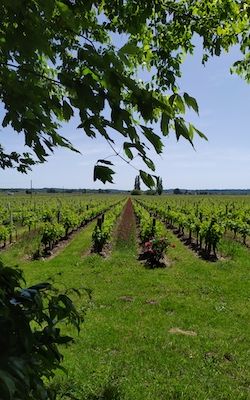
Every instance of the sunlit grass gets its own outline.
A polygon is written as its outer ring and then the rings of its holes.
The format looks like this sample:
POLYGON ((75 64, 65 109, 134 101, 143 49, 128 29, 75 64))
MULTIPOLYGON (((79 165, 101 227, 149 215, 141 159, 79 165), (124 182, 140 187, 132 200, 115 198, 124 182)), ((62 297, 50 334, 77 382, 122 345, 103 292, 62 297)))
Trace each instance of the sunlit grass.
MULTIPOLYGON (((67 328, 67 332, 75 336, 75 344, 63 350, 65 356, 64 365, 68 370, 68 376, 59 371, 54 381, 59 394, 65 399, 122 399, 126 400, 177 399, 215 399, 246 400, 250 397, 249 386, 249 328, 249 289, 250 263, 249 250, 243 246, 228 241, 222 243, 223 252, 227 255, 224 260, 213 263, 202 261, 169 232, 169 239, 176 247, 170 247, 168 254, 171 266, 164 269, 146 269, 137 259, 137 245, 132 237, 129 246, 114 245, 112 255, 105 259, 97 255, 88 255, 94 222, 76 236, 67 247, 51 260, 27 261, 23 258, 21 263, 28 284, 46 280, 51 276, 55 277, 56 285, 60 287, 87 287, 93 289, 93 298, 90 303, 87 295, 73 299, 79 307, 88 307, 87 314, 80 335, 67 328), (197 335, 193 336, 169 332, 173 328, 178 328, 187 333, 191 331, 197 335)), ((2 254, 5 261, 16 264, 18 253, 10 250, 2 254)))

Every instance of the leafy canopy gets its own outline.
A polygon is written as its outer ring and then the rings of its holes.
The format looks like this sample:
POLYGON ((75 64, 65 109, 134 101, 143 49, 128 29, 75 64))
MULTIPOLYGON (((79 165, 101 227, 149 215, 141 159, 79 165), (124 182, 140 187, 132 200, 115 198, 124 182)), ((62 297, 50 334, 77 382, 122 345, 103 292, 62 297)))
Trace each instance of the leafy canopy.
MULTIPOLYGON (((175 80, 181 75, 181 65, 185 54, 193 52, 194 46, 192 41, 195 34, 202 38, 204 52, 203 63, 212 55, 219 56, 223 51, 238 43, 244 57, 234 65, 235 71, 250 80, 249 48, 250 4, 244 0, 115 0, 111 1, 77 0, 2 0, 0 7, 1 24, 0 31, 0 73, 1 99, 5 112, 2 122, 3 127, 10 125, 17 132, 23 132, 25 144, 33 151, 22 154, 6 153, 0 144, 0 164, 2 168, 13 167, 25 173, 35 162, 44 162, 48 154, 58 145, 76 150, 67 139, 57 133, 61 121, 68 121, 75 115, 79 116, 79 128, 92 139, 101 134, 113 148, 118 136, 123 138, 123 157, 129 164, 137 154, 151 171, 155 170, 154 163, 147 156, 148 146, 152 146, 159 155, 163 149, 162 137, 153 132, 152 123, 159 121, 162 135, 166 137, 172 129, 178 138, 183 137, 192 144, 194 133, 206 137, 191 124, 186 123, 183 116, 187 107, 199 112, 196 100, 187 93, 181 93, 175 80), (149 83, 141 81, 137 77, 142 68, 149 72, 151 79, 149 83)), ((94 179, 112 182, 112 164, 98 160, 94 173, 94 179)), ((144 171, 140 171, 141 179, 151 187, 155 181, 144 171)))

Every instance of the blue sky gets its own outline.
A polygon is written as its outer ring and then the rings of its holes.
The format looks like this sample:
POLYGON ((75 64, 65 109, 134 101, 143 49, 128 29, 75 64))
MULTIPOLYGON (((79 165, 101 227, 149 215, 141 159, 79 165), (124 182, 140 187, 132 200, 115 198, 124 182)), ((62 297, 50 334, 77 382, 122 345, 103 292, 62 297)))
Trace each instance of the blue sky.
MULTIPOLYGON (((174 134, 164 140, 165 148, 162 156, 157 156, 151 153, 157 168, 156 173, 162 177, 164 188, 210 189, 215 188, 250 188, 250 114, 249 110, 250 90, 249 85, 237 76, 230 74, 230 65, 240 57, 237 48, 232 49, 230 53, 211 59, 204 68, 201 63, 201 50, 198 46, 194 56, 187 57, 183 67, 183 76, 179 83, 182 92, 186 91, 197 99, 200 109, 199 117, 192 113, 187 114, 186 119, 194 123, 209 138, 208 142, 197 137, 194 142, 195 150, 185 141, 181 140, 177 143, 174 134)), ((57 150, 51 155, 46 163, 35 167, 30 174, 21 174, 13 170, 0 170, 0 187, 29 187, 31 179, 34 187, 89 188, 100 188, 129 189, 133 188, 136 171, 116 157, 109 158, 114 162, 116 174, 114 178, 115 184, 108 184, 104 185, 100 182, 93 182, 93 170, 96 160, 112 155, 112 151, 102 138, 92 139, 85 136, 83 131, 76 129, 79 122, 77 118, 61 128, 60 133, 71 140, 74 145, 81 151, 81 155, 73 153, 67 150, 57 150)), ((23 140, 22 136, 12 132, 10 128, 0 130, 0 141, 8 151, 21 150, 23 140)), ((139 168, 144 167, 136 159, 133 164, 139 168)), ((155 127, 156 134, 159 127, 155 127)))

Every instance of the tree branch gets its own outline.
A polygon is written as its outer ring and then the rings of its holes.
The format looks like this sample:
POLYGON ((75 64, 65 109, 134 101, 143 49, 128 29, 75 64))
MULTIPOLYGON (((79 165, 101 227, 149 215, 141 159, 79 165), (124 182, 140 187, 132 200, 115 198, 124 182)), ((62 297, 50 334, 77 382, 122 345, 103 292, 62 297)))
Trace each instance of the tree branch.
POLYGON ((117 152, 113 145, 111 143, 107 138, 106 140, 107 142, 113 151, 114 151, 115 155, 116 156, 117 156, 122 159, 122 160, 133 168, 137 171, 139 171, 139 169, 135 167, 135 166, 130 163, 132 162, 127 160, 122 156, 121 156, 119 152, 117 152))
POLYGON ((37 72, 33 70, 31 70, 22 66, 9 63, 0 63, 0 65, 4 65, 8 67, 13 68, 20 70, 24 70, 23 71, 34 75, 39 77, 43 79, 45 79, 59 86, 61 86, 66 87, 61 82, 52 78, 50 78, 47 76, 41 73, 37 72))

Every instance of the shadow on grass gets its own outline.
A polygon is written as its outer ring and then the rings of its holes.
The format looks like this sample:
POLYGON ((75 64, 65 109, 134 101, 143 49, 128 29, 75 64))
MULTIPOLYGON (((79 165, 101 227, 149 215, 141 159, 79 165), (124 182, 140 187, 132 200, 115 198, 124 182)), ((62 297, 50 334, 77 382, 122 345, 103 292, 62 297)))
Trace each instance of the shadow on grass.
POLYGON ((95 393, 88 394, 78 393, 81 392, 81 387, 79 387, 77 383, 70 380, 63 383, 55 383, 50 385, 50 389, 52 389, 53 393, 57 393, 56 399, 61 400, 123 400, 121 394, 117 384, 113 382, 109 382, 107 383, 95 393))
MULTIPOLYGON (((219 259, 215 253, 209 253, 204 249, 200 247, 200 245, 195 242, 194 242, 192 238, 186 236, 177 229, 175 229, 171 228, 173 232, 177 237, 185 246, 189 248, 198 255, 198 257, 206 261, 213 262, 215 262, 219 260, 219 259)), ((169 225, 166 225, 168 229, 170 229, 169 225)))
POLYGON ((165 260, 163 259, 158 260, 154 260, 146 254, 144 253, 140 253, 138 257, 138 260, 142 262, 143 262, 144 265, 146 269, 167 268, 166 267, 168 266, 165 260))
POLYGON ((98 394, 92 394, 85 398, 87 399, 84 400, 122 400, 121 394, 120 393, 117 387, 111 384, 109 384, 105 387, 104 387, 102 391, 98 394))

